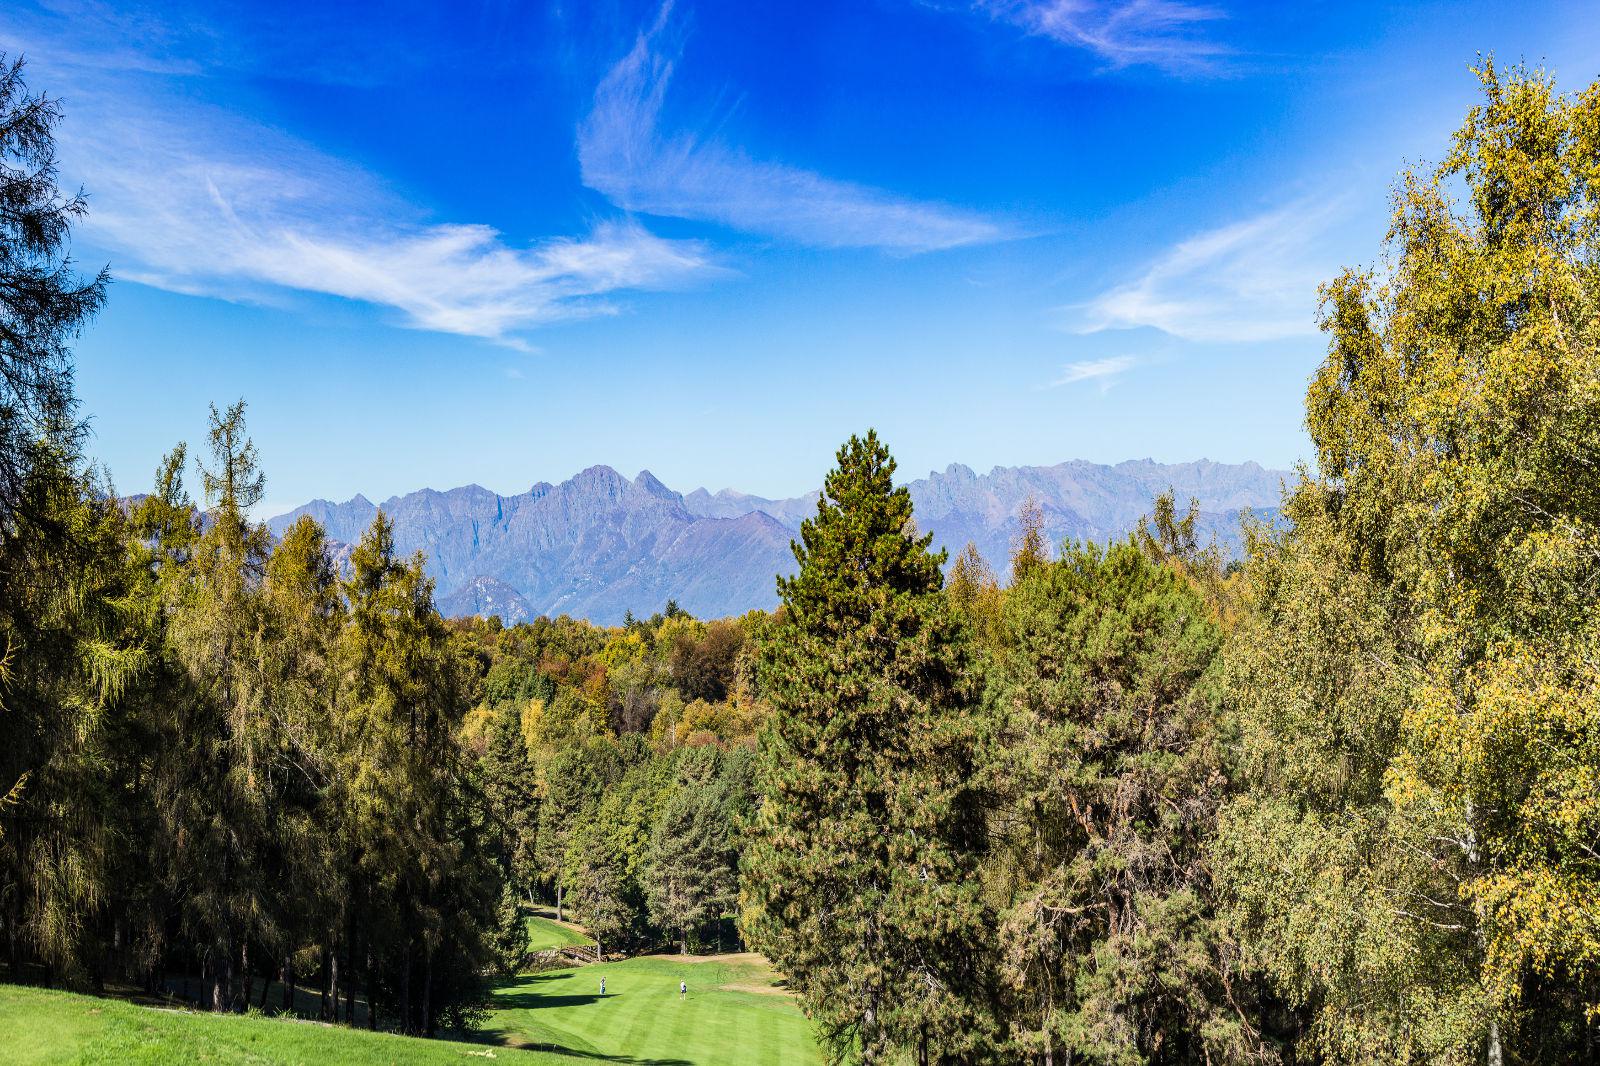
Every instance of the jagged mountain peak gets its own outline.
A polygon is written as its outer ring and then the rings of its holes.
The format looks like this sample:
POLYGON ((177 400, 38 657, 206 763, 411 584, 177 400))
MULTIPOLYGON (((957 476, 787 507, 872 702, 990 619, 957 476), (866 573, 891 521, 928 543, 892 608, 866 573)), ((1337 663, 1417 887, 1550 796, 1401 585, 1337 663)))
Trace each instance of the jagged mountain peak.
MULTIPOLYGON (((644 469, 631 479, 599 463, 557 484, 537 482, 525 494, 502 497, 478 485, 414 492, 385 501, 399 551, 423 550, 446 613, 500 613, 503 618, 561 611, 607 624, 660 609, 669 598, 701 617, 728 615, 776 604, 774 576, 794 568, 789 543, 802 521, 815 513, 819 492, 772 500, 728 488, 713 493, 703 487, 681 496, 644 469)), ((1236 544, 1239 511, 1274 509, 1286 474, 1251 463, 1232 465, 1203 460, 1173 465, 1144 458, 1108 466, 1075 459, 1052 466, 996 467, 981 475, 959 462, 908 483, 919 525, 953 555, 970 540, 1003 573, 1023 503, 1032 496, 1045 515, 1045 534, 1055 544, 1068 537, 1102 540, 1128 533, 1157 494, 1171 488, 1181 500, 1200 499, 1203 533, 1236 544)), ((317 500, 267 523, 279 535, 299 514, 312 514, 336 541, 356 543, 377 509, 360 494, 340 505, 317 500)))
POLYGON ((632 487, 653 496, 674 500, 680 500, 679 494, 670 489, 658 480, 647 468, 640 471, 632 483, 632 487))

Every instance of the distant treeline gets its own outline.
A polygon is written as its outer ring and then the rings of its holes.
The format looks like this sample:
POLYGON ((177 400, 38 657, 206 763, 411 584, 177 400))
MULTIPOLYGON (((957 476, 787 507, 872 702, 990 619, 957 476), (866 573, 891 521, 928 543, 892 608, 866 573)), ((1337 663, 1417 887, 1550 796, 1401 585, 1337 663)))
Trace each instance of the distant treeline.
POLYGON ((1483 92, 1439 167, 1403 178, 1381 269, 1344 272, 1322 291, 1329 353, 1307 391, 1306 418, 1317 461, 1289 492, 1279 525, 1248 528, 1242 563, 1197 540, 1195 512, 1170 496, 1123 542, 1050 546, 1028 513, 1003 587, 970 547, 945 574, 875 433, 847 442, 799 539, 777 612, 703 623, 674 608, 612 629, 561 619, 442 621, 419 557, 398 558, 381 514, 337 572, 320 528, 303 518, 275 544, 248 516, 263 487, 240 404, 214 413, 196 501, 184 488, 185 448, 166 457, 151 494, 125 509, 84 457, 66 343, 101 303, 106 279, 80 279, 63 257, 69 226, 84 207, 53 184, 54 104, 26 94, 14 64, 0 82, 0 698, 0 920, 12 979, 198 990, 216 1010, 300 1000, 330 1019, 423 1032, 471 1022, 486 976, 524 961, 527 908, 542 900, 582 919, 604 952, 755 947, 774 959, 834 1061, 1101 1063, 1516 1063, 1592 1061, 1600 1054, 1600 395, 1600 88, 1565 98, 1545 75, 1483 66, 1483 92))

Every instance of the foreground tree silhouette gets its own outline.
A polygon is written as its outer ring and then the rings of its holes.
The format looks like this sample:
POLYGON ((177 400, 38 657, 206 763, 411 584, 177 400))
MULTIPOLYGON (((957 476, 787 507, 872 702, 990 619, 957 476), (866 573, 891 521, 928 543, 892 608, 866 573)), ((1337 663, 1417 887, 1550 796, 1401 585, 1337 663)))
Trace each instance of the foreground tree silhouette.
MULTIPOLYGON (((27 91, 23 62, 0 53, 0 721, 8 717, 15 739, 0 756, 0 839, 6 834, 7 811, 16 805, 61 735, 92 733, 85 726, 62 728, 44 709, 63 697, 27 691, 34 658, 42 662, 72 646, 68 630, 88 631, 97 625, 81 608, 83 589, 71 587, 71 576, 88 576, 82 546, 110 531, 86 529, 95 508, 78 506, 96 487, 81 468, 82 425, 76 420, 69 341, 102 304, 108 279, 104 271, 88 282, 76 275, 68 256, 71 225, 87 211, 83 194, 67 195, 56 187, 54 131, 62 116, 54 101, 27 91)), ((66 671, 58 661, 48 668, 52 685, 64 681, 66 671)), ((85 710, 95 702, 92 696, 69 701, 85 710)))
POLYGON ((779 581, 784 614, 761 648, 759 665, 775 714, 762 739, 763 782, 755 835, 746 857, 745 916, 748 932, 792 981, 831 1059, 879 1062, 908 1051, 919 1062, 972 1060, 987 1044, 983 956, 984 920, 973 874, 983 823, 970 783, 975 738, 965 643, 940 589, 943 555, 928 552, 929 536, 912 536, 910 494, 893 485, 894 461, 872 431, 841 448, 814 517, 802 524, 797 576, 779 581))

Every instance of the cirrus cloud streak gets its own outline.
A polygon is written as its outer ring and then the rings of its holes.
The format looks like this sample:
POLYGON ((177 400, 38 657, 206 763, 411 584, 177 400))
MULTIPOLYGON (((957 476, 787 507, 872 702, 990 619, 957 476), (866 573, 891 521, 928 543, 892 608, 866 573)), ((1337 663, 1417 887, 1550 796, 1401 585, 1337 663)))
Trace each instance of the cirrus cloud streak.
POLYGON ((596 89, 592 108, 578 129, 578 150, 583 182, 627 210, 707 222, 820 248, 875 248, 902 255, 998 241, 1011 235, 1001 224, 975 212, 906 197, 783 163, 755 159, 741 150, 691 132, 667 132, 662 129, 662 113, 675 62, 659 46, 672 12, 670 3, 662 7, 652 27, 640 33, 632 49, 608 71, 596 89))
POLYGON ((96 253, 110 255, 115 276, 177 292, 259 303, 283 298, 284 290, 335 296, 393 310, 402 326, 527 347, 520 334, 551 322, 616 312, 620 295, 630 291, 677 288, 719 270, 699 241, 663 239, 629 218, 599 219, 583 234, 550 236, 518 246, 484 223, 436 221, 377 176, 259 121, 171 90, 169 82, 138 70, 93 68, 67 62, 44 69, 42 80, 71 101, 71 120, 58 132, 63 177, 88 189, 91 209, 80 234, 96 253))

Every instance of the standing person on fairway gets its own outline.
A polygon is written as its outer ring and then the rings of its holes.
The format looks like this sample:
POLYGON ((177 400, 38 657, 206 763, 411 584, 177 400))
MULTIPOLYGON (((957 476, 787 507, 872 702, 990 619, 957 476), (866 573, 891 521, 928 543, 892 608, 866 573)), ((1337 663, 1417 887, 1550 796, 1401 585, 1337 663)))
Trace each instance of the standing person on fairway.
POLYGON ((599 987, 600 996, 605 997, 605 977, 602 976, 600 980, 599 987))
POLYGON ((687 988, 686 981, 680 981, 680 999, 686 998, 686 994, 687 988))

